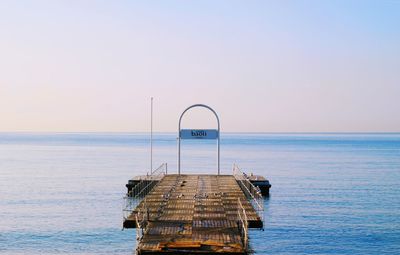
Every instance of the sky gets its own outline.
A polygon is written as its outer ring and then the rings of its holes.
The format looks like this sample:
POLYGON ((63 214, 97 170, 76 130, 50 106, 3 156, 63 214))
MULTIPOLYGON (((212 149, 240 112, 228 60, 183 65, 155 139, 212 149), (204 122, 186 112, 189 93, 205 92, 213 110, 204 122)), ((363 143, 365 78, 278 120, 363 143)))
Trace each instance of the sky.
MULTIPOLYGON (((0 4, 0 132, 137 132, 148 131, 150 127, 150 98, 154 96, 154 131, 159 132, 173 132, 177 130, 179 116, 184 109, 192 104, 203 103, 215 109, 220 118, 222 132, 400 132, 400 1, 156 1, 60 1, 24 1, 2 0, 0 4)), ((183 128, 215 128, 215 117, 204 109, 195 109, 186 114, 183 120, 183 128)))

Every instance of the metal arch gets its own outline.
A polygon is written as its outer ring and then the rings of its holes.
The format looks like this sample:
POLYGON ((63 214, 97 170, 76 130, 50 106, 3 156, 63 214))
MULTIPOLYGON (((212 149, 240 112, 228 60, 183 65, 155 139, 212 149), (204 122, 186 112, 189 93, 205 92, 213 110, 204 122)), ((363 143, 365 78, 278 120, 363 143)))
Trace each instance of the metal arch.
POLYGON ((215 116, 217 121, 218 129, 217 149, 217 153, 218 161, 217 159, 218 171, 218 175, 220 175, 220 123, 219 118, 216 112, 210 107, 204 104, 194 104, 185 109, 182 113, 179 119, 178 134, 178 173, 180 176, 181 156, 181 122, 182 118, 187 111, 192 108, 197 107, 202 107, 207 109, 211 111, 215 116))

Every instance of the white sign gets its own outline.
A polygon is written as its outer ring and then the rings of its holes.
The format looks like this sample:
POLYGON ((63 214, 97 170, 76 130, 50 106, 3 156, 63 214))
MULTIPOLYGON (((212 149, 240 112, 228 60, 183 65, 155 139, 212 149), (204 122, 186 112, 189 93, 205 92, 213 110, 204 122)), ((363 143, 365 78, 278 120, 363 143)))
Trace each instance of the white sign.
POLYGON ((180 138, 183 139, 217 139, 218 137, 218 130, 210 129, 205 130, 203 129, 184 129, 180 130, 180 138))

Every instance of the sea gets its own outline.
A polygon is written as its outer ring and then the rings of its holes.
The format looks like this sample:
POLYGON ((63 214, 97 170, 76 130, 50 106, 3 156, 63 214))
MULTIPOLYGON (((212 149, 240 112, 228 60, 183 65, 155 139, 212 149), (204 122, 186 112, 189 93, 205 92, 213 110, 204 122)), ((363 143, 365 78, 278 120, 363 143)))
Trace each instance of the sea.
MULTIPOLYGON (((246 172, 265 176, 272 184, 270 195, 264 199, 265 228, 250 230, 250 246, 255 254, 282 254, 289 255, 312 254, 400 254, 400 133, 222 133, 221 138, 221 174, 231 174, 234 163, 246 172)), ((136 234, 134 229, 122 229, 122 206, 128 180, 134 176, 149 173, 151 164, 149 133, 0 133, 0 254, 14 255, 23 254, 135 254, 136 234)), ((182 173, 217 173, 217 145, 215 140, 200 141, 184 140, 182 144, 182 173)), ((153 145, 153 169, 166 161, 169 173, 177 173, 177 141, 175 133, 155 133, 153 145)))

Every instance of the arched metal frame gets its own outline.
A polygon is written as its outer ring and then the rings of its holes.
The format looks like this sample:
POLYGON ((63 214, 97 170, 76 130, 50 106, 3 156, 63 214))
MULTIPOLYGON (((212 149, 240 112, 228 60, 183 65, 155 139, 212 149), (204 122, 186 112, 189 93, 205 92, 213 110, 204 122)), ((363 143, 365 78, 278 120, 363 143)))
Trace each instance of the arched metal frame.
POLYGON ((218 171, 218 175, 220 175, 220 123, 219 118, 216 112, 210 107, 206 105, 202 104, 195 104, 191 106, 190 106, 183 111, 179 119, 178 134, 178 173, 180 176, 181 170, 180 172, 181 160, 181 122, 182 118, 187 111, 192 108, 197 107, 202 107, 208 109, 215 115, 217 121, 218 127, 217 148, 217 154, 218 160, 217 158, 218 171))

